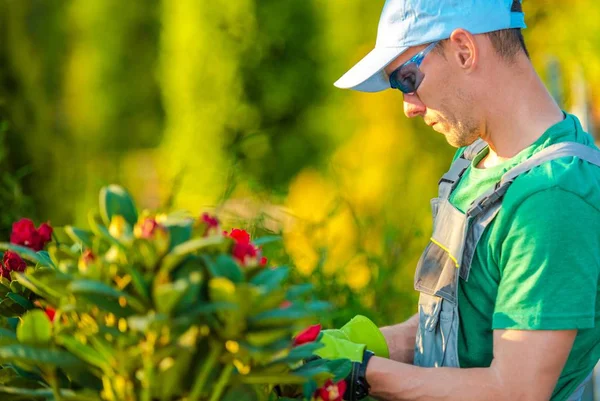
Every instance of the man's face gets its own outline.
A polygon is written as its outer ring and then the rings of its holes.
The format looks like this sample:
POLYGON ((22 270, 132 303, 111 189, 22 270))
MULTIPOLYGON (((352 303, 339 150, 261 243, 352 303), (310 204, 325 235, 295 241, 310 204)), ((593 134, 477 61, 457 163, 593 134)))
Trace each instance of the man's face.
MULTIPOLYGON (((459 147, 466 146, 474 142, 479 137, 479 128, 475 115, 475 105, 463 73, 451 55, 446 54, 442 55, 436 49, 428 54, 424 59, 420 67, 425 77, 414 94, 404 94, 404 113, 410 118, 419 116, 423 117, 424 121, 436 131, 444 134, 447 140, 452 146, 459 147)), ((426 47, 427 45, 412 47, 386 67, 385 71, 388 76, 397 68, 426 47)))

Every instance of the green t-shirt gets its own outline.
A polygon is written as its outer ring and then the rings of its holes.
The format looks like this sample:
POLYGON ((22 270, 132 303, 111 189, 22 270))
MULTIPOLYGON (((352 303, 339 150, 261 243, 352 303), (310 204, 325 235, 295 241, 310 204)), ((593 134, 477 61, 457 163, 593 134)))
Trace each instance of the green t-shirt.
MULTIPOLYGON (((460 280, 458 293, 460 322, 458 346, 461 367, 485 367, 490 365, 493 357, 493 329, 545 330, 578 329, 574 345, 553 394, 552 400, 565 400, 590 373, 600 357, 600 168, 577 158, 565 157, 541 165, 518 177, 506 193, 500 211, 485 231, 476 249, 468 281, 460 280)), ((545 147, 558 142, 573 141, 594 147, 592 136, 584 132, 577 118, 567 114, 565 120, 551 127, 533 144, 502 164, 485 169, 475 167, 487 153, 487 147, 473 162, 450 197, 451 204, 464 212, 472 202, 497 182, 505 172, 545 147)), ((455 158, 465 150, 460 148, 455 158)))

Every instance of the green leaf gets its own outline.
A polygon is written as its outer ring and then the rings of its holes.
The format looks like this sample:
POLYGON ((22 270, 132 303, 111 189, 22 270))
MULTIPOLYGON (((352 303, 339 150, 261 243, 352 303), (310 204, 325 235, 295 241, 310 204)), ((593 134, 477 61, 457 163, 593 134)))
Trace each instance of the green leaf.
POLYGON ((303 392, 306 399, 310 399, 318 388, 318 386, 315 380, 310 380, 303 384, 303 392))
POLYGON ((329 360, 327 363, 327 367, 330 372, 334 375, 333 381, 337 382, 346 378, 351 373, 353 363, 348 359, 337 359, 333 360, 329 360))
POLYGON ((124 245, 119 241, 111 235, 107 227, 103 224, 102 219, 99 215, 92 211, 88 215, 88 221, 91 229, 94 234, 106 240, 124 250, 124 245))
POLYGON ((275 385, 280 384, 301 384, 306 382, 306 378, 298 375, 290 374, 259 374, 261 373, 253 374, 251 373, 247 375, 238 376, 236 381, 243 383, 250 384, 271 384, 275 385))
POLYGON ((157 378, 157 382, 155 388, 158 395, 161 400, 173 400, 175 395, 179 395, 185 387, 187 374, 189 373, 192 368, 192 364, 195 360, 194 349, 185 348, 173 356, 174 363, 167 369, 160 372, 157 378))
POLYGON ((282 236, 265 236, 253 240, 252 243, 257 246, 261 246, 269 243, 278 242, 282 240, 282 236))
POLYGON ((27 260, 35 264, 44 264, 44 260, 34 251, 29 248, 22 246, 4 242, 0 242, 0 250, 3 251, 10 250, 15 252, 20 255, 23 259, 27 260))
POLYGON ((100 213, 105 225, 109 225, 113 216, 118 215, 122 216, 132 227, 137 223, 138 217, 137 211, 133 200, 127 191, 123 187, 116 185, 110 185, 101 189, 99 196, 100 213))
POLYGON ((10 287, 11 281, 4 277, 5 276, 0 276, 0 283, 8 290, 10 290, 10 287))
POLYGON ((272 330, 251 331, 247 333, 245 338, 247 343, 253 346, 259 346, 257 347, 265 346, 283 338, 287 337, 291 335, 291 331, 288 329, 270 329, 272 330))
MULTIPOLYGON (((54 394, 52 390, 47 388, 35 389, 30 389, 18 387, 4 386, 0 386, 0 394, 3 394, 2 399, 4 401, 28 401, 40 399, 41 400, 54 400, 54 394), (11 398, 12 395, 15 398, 11 398)), ((60 389, 60 393, 64 401, 101 401, 101 398, 96 394, 88 390, 80 391, 76 392, 69 389, 60 389)))
POLYGON ((193 220, 184 218, 169 218, 162 224, 169 230, 170 240, 170 250, 172 250, 177 246, 184 243, 190 239, 192 235, 193 220))
POLYGON ((54 263, 52 261, 47 251, 38 251, 37 254, 41 261, 42 259, 42 265, 54 268, 56 267, 54 263))
POLYGON ((317 359, 306 363, 301 366, 293 371, 295 374, 303 376, 307 378, 311 378, 324 373, 329 373, 329 370, 327 366, 328 360, 326 359, 317 359))
POLYGON ((97 294, 83 293, 78 295, 77 303, 79 311, 89 310, 90 307, 97 306, 100 310, 114 314, 118 318, 126 318, 136 313, 137 312, 128 305, 124 307, 121 306, 116 298, 112 298, 97 294), (84 302, 88 305, 81 308, 80 302, 84 302))
POLYGON ((16 278, 19 283, 33 292, 47 299, 53 303, 57 303, 58 299, 65 294, 60 292, 62 288, 45 282, 48 278, 58 277, 54 275, 55 271, 50 272, 40 269, 30 274, 17 274, 16 278))
POLYGON ((185 294, 190 285, 190 282, 186 280, 181 279, 174 282, 172 282, 161 284, 155 287, 154 294, 154 303, 159 313, 164 313, 169 314, 174 309, 185 294))
POLYGON ((75 243, 79 243, 83 244, 85 248, 93 248, 93 233, 90 231, 84 230, 71 226, 67 226, 63 228, 67 234, 75 243))
POLYGON ((26 313, 22 318, 22 320, 18 327, 16 332, 17 338, 22 344, 38 346, 46 345, 50 343, 52 334, 52 325, 48 317, 43 310, 36 309, 26 313))
POLYGON ((135 266, 127 265, 122 266, 126 273, 130 275, 132 279, 132 283, 133 287, 138 295, 142 298, 145 303, 150 303, 150 291, 148 283, 146 282, 141 273, 135 266))
POLYGON ((209 271, 213 277, 223 277, 228 279, 235 283, 241 283, 244 279, 243 273, 240 267, 230 256, 226 255, 220 255, 213 261, 210 257, 203 255, 203 258, 207 264, 209 271))
POLYGON ((10 298, 6 298, 0 302, 0 313, 5 317, 18 317, 25 313, 27 310, 11 299, 10 298))
POLYGON ((289 268, 285 267, 280 267, 273 269, 265 269, 251 279, 250 283, 258 286, 262 286, 268 292, 269 292, 280 286, 283 280, 285 280, 289 274, 289 268))
POLYGON ((161 272, 169 272, 172 270, 188 256, 200 250, 210 246, 221 244, 224 240, 221 236, 214 236, 213 237, 201 238, 181 243, 173 248, 164 258, 161 268, 161 272))
POLYGON ((82 360, 90 364, 99 368, 105 372, 110 370, 110 362, 91 346, 83 344, 70 335, 61 335, 57 337, 57 343, 65 347, 70 352, 82 360))
POLYGON ((222 401, 258 401, 261 399, 257 393, 256 387, 245 384, 237 384, 229 387, 225 394, 219 399, 222 401))
MULTIPOLYGON (((0 345, 5 345, 18 343, 18 341, 16 335, 13 331, 4 328, 0 328, 0 345)), ((0 372, 2 372, 2 369, 0 369, 0 372)))
POLYGON ((288 300, 292 301, 300 297, 305 294, 309 293, 313 290, 314 286, 310 283, 306 283, 306 284, 295 285, 288 289, 286 297, 288 300))
MULTIPOLYGON (((23 286, 16 280, 12 280, 10 286, 11 291, 14 293, 19 293, 23 292, 23 286)), ((16 273, 15 273, 13 274, 18 274, 16 273)))
POLYGON ((303 319, 314 316, 330 309, 331 305, 328 303, 319 301, 315 301, 304 304, 294 305, 288 308, 271 310, 257 314, 249 319, 251 324, 259 326, 284 324, 291 323, 296 320, 303 319))
POLYGON ((138 300, 134 297, 127 293, 116 289, 98 281, 86 280, 74 280, 68 286, 68 291, 74 294, 96 295, 114 298, 122 298, 126 300, 126 304, 131 306, 136 311, 141 313, 146 311, 146 307, 138 300))
POLYGON ((271 363, 273 364, 288 363, 292 363, 307 359, 313 357, 316 350, 324 347, 324 344, 317 342, 308 343, 293 347, 289 352, 287 356, 276 360, 271 363))
POLYGON ((16 293, 12 292, 7 294, 7 297, 11 299, 27 310, 35 308, 32 302, 20 295, 16 293))

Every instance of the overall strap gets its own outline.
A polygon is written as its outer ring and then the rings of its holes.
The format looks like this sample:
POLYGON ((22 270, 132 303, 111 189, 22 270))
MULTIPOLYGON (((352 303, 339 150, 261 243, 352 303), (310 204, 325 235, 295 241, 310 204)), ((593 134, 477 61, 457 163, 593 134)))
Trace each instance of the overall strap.
POLYGON ((501 201, 507 190, 518 176, 548 161, 564 157, 577 157, 592 164, 600 166, 600 151, 582 144, 571 142, 564 142, 547 147, 505 173, 501 179, 496 185, 473 202, 467 213, 467 217, 471 222, 468 230, 460 272, 461 279, 467 280, 470 272, 470 266, 478 243, 486 228, 493 220, 501 208, 501 201))
POLYGON ((564 157, 577 157, 583 160, 600 167, 600 151, 585 145, 574 142, 564 142, 552 145, 536 153, 530 158, 514 167, 504 174, 499 182, 491 189, 485 193, 474 202, 467 212, 467 217, 475 217, 480 214, 490 205, 499 201, 504 195, 509 187, 518 176, 546 162, 564 157))
POLYGON ((481 150, 487 146, 487 143, 480 139, 479 139, 467 147, 460 157, 455 160, 452 164, 449 171, 443 175, 439 182, 439 198, 449 199, 448 198, 462 176, 471 163, 474 158, 481 150))

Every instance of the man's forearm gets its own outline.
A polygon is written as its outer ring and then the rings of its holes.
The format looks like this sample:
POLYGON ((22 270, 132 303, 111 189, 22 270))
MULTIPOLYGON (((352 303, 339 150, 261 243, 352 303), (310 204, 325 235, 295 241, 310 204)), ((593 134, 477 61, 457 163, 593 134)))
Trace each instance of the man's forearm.
POLYGON ((392 326, 384 327, 380 329, 386 340, 390 354, 390 359, 400 362, 411 364, 413 364, 415 341, 418 325, 418 313, 405 322, 392 326))
POLYGON ((448 401, 493 400, 498 401, 519 399, 513 397, 501 383, 499 376, 493 368, 475 368, 469 369, 447 368, 424 368, 402 363, 395 362, 388 359, 373 357, 369 362, 367 369, 367 381, 371 387, 370 395, 377 399, 388 401, 400 401, 407 400, 432 401, 439 400, 448 401))

